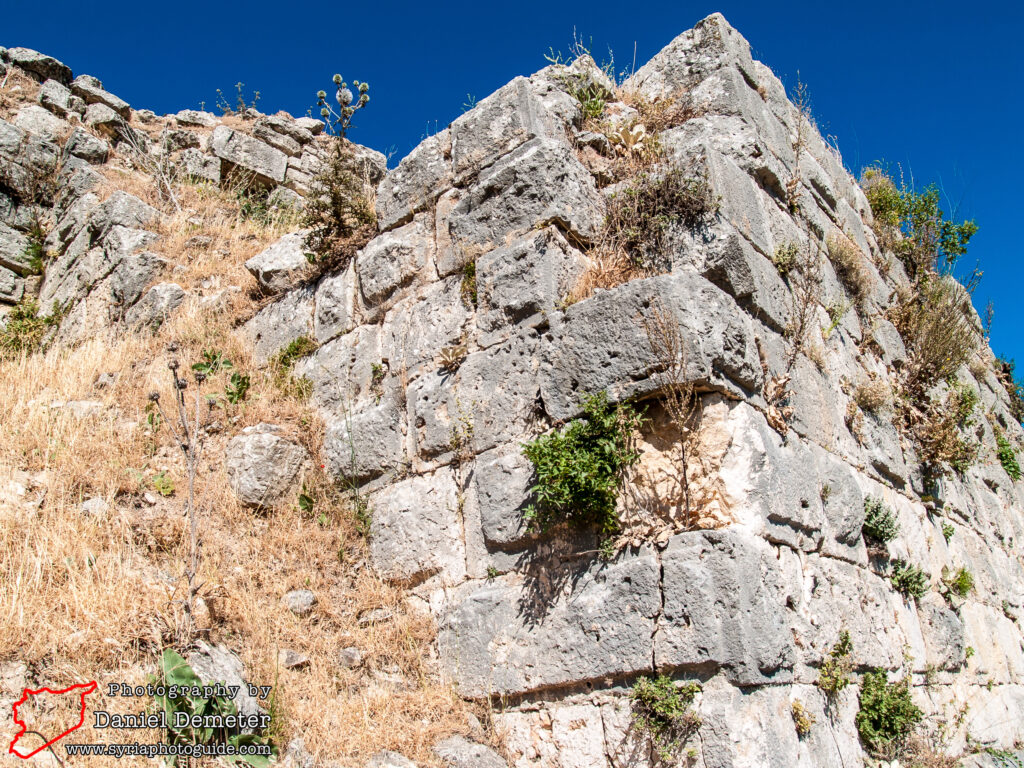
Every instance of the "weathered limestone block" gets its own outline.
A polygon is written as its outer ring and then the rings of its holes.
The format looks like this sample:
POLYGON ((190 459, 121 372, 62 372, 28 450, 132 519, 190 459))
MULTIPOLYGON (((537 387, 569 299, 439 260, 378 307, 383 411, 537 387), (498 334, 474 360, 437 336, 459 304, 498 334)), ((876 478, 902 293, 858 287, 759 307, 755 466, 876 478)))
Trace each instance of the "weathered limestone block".
POLYGON ((311 356, 296 366, 296 374, 306 376, 312 383, 314 400, 321 410, 332 418, 342 419, 351 408, 377 398, 382 394, 380 375, 375 376, 375 364, 383 374, 384 369, 380 348, 380 327, 376 325, 358 327, 326 343, 311 356))
POLYGON ((284 183, 288 160, 285 153, 245 134, 222 125, 218 125, 211 136, 210 151, 227 164, 228 168, 237 167, 254 175, 256 181, 269 185, 284 183))
MULTIPOLYGON (((540 86, 523 77, 518 77, 477 104, 475 108, 462 115, 451 124, 453 173, 457 182, 487 166, 529 140, 540 137, 564 140, 566 124, 560 117, 542 103, 538 93, 540 86)), ((561 97, 567 106, 574 100, 564 91, 561 97)))
POLYGON ((243 326, 254 341, 254 356, 257 361, 266 362, 289 343, 302 336, 311 336, 313 328, 314 291, 312 287, 306 286, 287 293, 279 300, 263 309, 243 326))
POLYGON ((477 456, 472 476, 471 493, 480 513, 482 531, 486 542, 494 546, 505 546, 521 542, 531 537, 528 523, 524 518, 525 507, 530 503, 530 489, 533 483, 533 466, 523 454, 518 444, 508 448, 493 449, 477 456))
POLYGON ((279 150, 292 157, 302 154, 302 146, 295 138, 279 132, 265 122, 268 118, 263 118, 256 122, 253 128, 253 136, 272 147, 279 150))
POLYGON ((301 284, 311 272, 311 265, 304 242, 306 231, 302 230, 297 232, 286 234, 262 251, 245 262, 245 267, 256 279, 263 291, 269 294, 280 294, 301 284))
POLYGON ((75 98, 70 90, 55 80, 47 80, 43 84, 36 99, 40 105, 60 118, 67 117, 69 113, 84 111, 75 108, 81 105, 81 101, 75 98))
POLYGON ((581 401, 587 396, 606 389, 614 400, 655 393, 661 385, 658 373, 665 366, 653 351, 645 323, 652 320, 653 308, 659 308, 671 322, 677 323, 686 351, 687 377, 707 386, 738 393, 759 389, 762 375, 749 316, 738 307, 733 299, 693 272, 680 272, 626 283, 571 306, 560 318, 552 318, 551 343, 545 346, 540 388, 547 413, 556 419, 567 419, 579 413, 581 401))
POLYGON ((26 274, 31 271, 31 257, 27 252, 29 241, 26 235, 11 228, 4 224, 0 224, 0 266, 22 275, 26 274))
POLYGON ((811 443, 811 449, 816 458, 817 475, 824 514, 824 534, 821 550, 823 554, 858 564, 866 564, 865 546, 861 534, 864 518, 864 494, 858 482, 857 474, 847 463, 811 443))
POLYGON ((271 507, 284 500, 295 485, 304 464, 308 458, 308 453, 302 446, 279 435, 280 428, 274 425, 262 423, 253 427, 248 427, 228 443, 225 458, 225 465, 229 484, 238 499, 245 505, 257 507, 271 507))
POLYGON ((427 208, 442 194, 453 185, 451 164, 452 146, 451 132, 448 128, 423 141, 391 171, 382 180, 377 188, 376 209, 380 231, 386 231, 408 220, 416 213, 427 208))
POLYGON ((56 116, 51 112, 38 105, 30 104, 20 108, 13 121, 15 125, 31 134, 51 142, 61 142, 72 130, 70 123, 56 116))
POLYGON ((485 170, 449 215, 449 226, 453 243, 469 251, 480 253, 508 243, 515 237, 541 225, 555 224, 582 240, 589 241, 598 235, 604 220, 605 205, 594 184, 593 178, 580 163, 568 146, 553 139, 539 138, 526 143, 485 170))
POLYGON ((736 234, 731 234, 722 239, 714 241, 708 245, 706 258, 702 273, 705 278, 734 297, 742 307, 774 330, 781 333, 786 329, 790 321, 792 300, 790 291, 774 266, 766 257, 756 252, 746 239, 736 234))
POLYGON ((931 592, 918 602, 918 615, 920 620, 922 633, 927 649, 926 664, 938 669, 953 671, 958 671, 966 661, 965 653, 966 645, 964 626, 957 614, 949 608, 944 600, 937 593, 931 592))
POLYGON ((433 249, 433 228, 430 214, 417 214, 411 223, 384 233, 370 241, 357 256, 355 261, 362 295, 367 304, 372 306, 380 303, 389 297, 392 292, 421 275, 423 280, 429 280, 432 276, 426 271, 432 259, 433 249))
POLYGON ((101 164, 106 162, 109 152, 109 144, 105 141, 94 136, 81 128, 75 128, 69 138, 65 148, 72 155, 92 164, 101 164))
POLYGON ((205 154, 198 149, 188 148, 183 151, 178 159, 178 163, 185 176, 195 180, 210 182, 214 184, 219 184, 221 176, 221 163, 219 159, 205 154))
POLYGON ((40 192, 40 182, 55 170, 60 151, 54 143, 42 137, 31 134, 11 123, 0 120, 0 184, 21 200, 34 199, 40 192))
POLYGON ((405 443, 403 415, 397 401, 396 392, 387 392, 378 402, 371 401, 349 411, 328 424, 324 444, 324 451, 331 474, 354 483, 364 483, 405 465, 405 443))
POLYGON ((92 239, 94 243, 102 239, 112 227, 119 225, 127 228, 142 229, 160 217, 159 211, 127 192, 117 190, 111 194, 109 198, 98 206, 91 214, 89 224, 92 239))
POLYGON ((393 485, 369 497, 372 513, 370 553, 376 570, 387 581, 412 585, 440 572, 442 584, 450 585, 458 583, 465 577, 465 555, 462 544, 458 491, 454 476, 450 469, 442 469, 432 474, 416 476, 393 485))
POLYGON ((513 243, 480 256, 476 264, 476 285, 478 297, 477 325, 484 331, 494 330, 507 324, 525 323, 535 325, 545 322, 547 316, 570 292, 587 265, 587 259, 566 241, 556 227, 549 227, 513 243))
POLYGON ((182 110, 173 115, 177 125, 185 127, 211 127, 215 126, 220 122, 214 114, 208 112, 195 110, 182 110))
POLYGON ((168 282, 155 285, 126 313, 125 320, 130 325, 143 325, 153 327, 157 327, 165 321, 175 309, 182 304, 186 296, 185 292, 178 284, 168 282))
POLYGON ((356 280, 354 263, 350 263, 343 271, 322 280, 317 287, 315 300, 314 335, 317 341, 322 344, 352 330, 355 324, 355 290, 356 280))
POLYGON ((24 293, 24 279, 14 272, 0 265, 0 302, 10 303, 13 304, 19 302, 24 293))
POLYGON ((488 747, 471 741, 460 735, 455 735, 441 741, 433 746, 433 751, 447 768, 508 768, 506 763, 498 754, 488 747))
POLYGON ((796 654, 783 606, 785 602, 780 570, 767 546, 744 532, 726 529, 678 534, 670 540, 662 556, 664 609, 655 640, 655 660, 658 667, 689 667, 694 669, 711 664, 723 668, 729 680, 739 686, 791 681, 796 654))
POLYGON ((107 280, 109 284, 109 293, 112 301, 124 310, 133 305, 141 298, 146 287, 167 268, 168 263, 163 257, 151 252, 125 254, 118 259, 107 280))
POLYGON ((131 116, 131 108, 127 102, 115 95, 104 90, 101 82, 97 79, 88 75, 79 75, 71 84, 71 91, 88 105, 97 104, 102 104, 109 108, 127 121, 131 116))
POLYGON ((442 663, 464 697, 482 698, 492 694, 515 694, 650 671, 654 620, 661 607, 658 562, 652 548, 623 553, 611 563, 563 564, 566 573, 550 575, 560 584, 573 585, 556 596, 531 594, 540 585, 494 582, 468 584, 453 594, 451 606, 440 622, 438 642, 442 663))
POLYGON ((394 371, 405 369, 411 370, 424 363, 434 360, 444 347, 458 344, 462 338, 469 314, 461 295, 461 278, 455 277, 430 285, 417 295, 406 298, 394 305, 387 314, 382 325, 382 355, 394 371))
POLYGON ((39 82, 43 82, 47 79, 52 79, 64 85, 68 85, 72 78, 72 70, 57 59, 24 47, 7 48, 7 61, 29 73, 39 82))
POLYGON ((460 448, 475 453, 484 451, 503 443, 528 437, 534 429, 532 425, 538 388, 537 380, 538 362, 536 358, 537 336, 528 330, 502 344, 470 354, 462 363, 456 377, 439 370, 424 374, 410 385, 408 398, 415 450, 420 456, 428 458, 453 450, 453 437, 460 442, 460 448))
MULTIPOLYGON (((95 102, 87 107, 83 120, 85 124, 109 138, 116 138, 126 131, 126 125, 123 118, 113 109, 105 104, 95 102)), ((136 132, 135 136, 142 136, 136 132)))

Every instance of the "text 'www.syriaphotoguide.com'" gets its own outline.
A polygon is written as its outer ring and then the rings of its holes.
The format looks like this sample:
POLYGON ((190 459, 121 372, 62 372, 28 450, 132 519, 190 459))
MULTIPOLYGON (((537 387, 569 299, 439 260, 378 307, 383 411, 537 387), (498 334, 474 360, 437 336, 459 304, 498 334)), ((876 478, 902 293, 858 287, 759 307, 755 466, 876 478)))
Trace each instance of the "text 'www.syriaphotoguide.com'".
POLYGON ((179 756, 186 757, 223 756, 235 755, 250 756, 272 756, 271 746, 264 744, 239 745, 225 744, 175 744, 153 743, 128 743, 124 744, 68 744, 65 748, 68 756, 106 756, 115 758, 140 756, 147 757, 179 756))

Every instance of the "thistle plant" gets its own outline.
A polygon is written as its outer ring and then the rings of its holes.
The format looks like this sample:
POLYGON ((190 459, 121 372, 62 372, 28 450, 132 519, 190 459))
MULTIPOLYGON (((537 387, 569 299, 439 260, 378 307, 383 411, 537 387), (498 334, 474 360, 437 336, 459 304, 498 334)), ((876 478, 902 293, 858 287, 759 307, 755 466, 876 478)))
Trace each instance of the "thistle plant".
POLYGON ((193 377, 195 381, 195 393, 193 413, 189 415, 189 406, 185 399, 189 383, 184 376, 179 376, 180 363, 174 356, 178 351, 178 344, 169 344, 168 351, 172 356, 167 365, 172 377, 176 419, 169 419, 162 406, 160 392, 152 391, 148 398, 160 415, 160 423, 166 424, 172 436, 184 455, 187 473, 187 493, 183 515, 189 522, 189 537, 188 560, 185 567, 187 591, 184 601, 186 616, 186 635, 191 634, 194 627, 195 601, 202 584, 195 584, 200 562, 201 548, 195 502, 195 480, 203 445, 200 429, 201 397, 201 387, 208 377, 207 369, 200 365, 193 366, 193 377))
POLYGON ((335 74, 332 79, 336 89, 335 100, 337 104, 337 110, 327 102, 327 91, 321 90, 317 93, 317 103, 320 115, 326 124, 329 131, 344 138, 356 111, 365 107, 369 100, 369 86, 366 82, 353 81, 353 86, 356 90, 358 97, 351 90, 340 74, 335 74))

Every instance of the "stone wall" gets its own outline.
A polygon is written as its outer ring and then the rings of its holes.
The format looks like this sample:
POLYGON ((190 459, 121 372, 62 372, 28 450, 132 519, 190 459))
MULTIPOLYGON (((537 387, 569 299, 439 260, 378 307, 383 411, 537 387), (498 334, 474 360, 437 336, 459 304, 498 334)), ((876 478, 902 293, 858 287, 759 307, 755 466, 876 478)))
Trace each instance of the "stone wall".
MULTIPOLYGON (((371 552, 374 567, 437 619, 439 665, 464 697, 491 701, 513 765, 573 767, 647 765, 655 761, 650 746, 630 727, 629 688, 638 676, 661 672, 703 683, 696 707, 704 723, 690 742, 692 766, 836 766, 865 763, 854 724, 858 688, 849 686, 830 709, 815 683, 820 665, 844 628, 851 634, 857 671, 878 667, 913 678, 913 696, 935 726, 945 720, 953 753, 973 744, 1009 747, 1024 740, 1024 567, 1018 543, 1024 534, 1024 484, 1013 482, 995 458, 993 426, 981 418, 983 454, 965 474, 946 478, 940 498, 927 495, 915 450, 886 417, 851 409, 852 388, 864 380, 894 383, 908 352, 885 312, 908 276, 875 239, 868 201, 833 149, 804 124, 780 82, 719 14, 674 40, 621 87, 647 99, 687 98, 695 116, 657 137, 668 161, 679 168, 704 168, 721 208, 701 233, 672 232, 663 274, 632 280, 569 305, 566 298, 592 262, 588 252, 601 236, 609 193, 581 160, 581 105, 564 86, 569 74, 612 88, 587 59, 517 78, 413 150, 377 187, 378 234, 344 270, 311 283, 302 271, 301 240, 293 235, 253 261, 252 270, 265 290, 281 294, 246 325, 262 360, 304 335, 320 347, 297 365, 327 423, 324 461, 340 480, 360 487, 372 511, 371 552), (686 342, 687 376, 698 384, 707 426, 698 458, 707 511, 698 526, 673 525, 604 561, 590 533, 538 535, 523 522, 532 476, 521 443, 579 415, 584 395, 604 390, 615 400, 634 398, 656 410, 663 366, 645 328, 657 307, 678 325, 686 342), (780 425, 765 390, 787 375, 794 293, 771 261, 779 245, 808 246, 843 232, 864 255, 866 295, 821 342, 817 362, 799 354, 791 370, 790 423, 780 425), (866 497, 882 499, 898 516, 901 531, 888 553, 922 565, 937 588, 942 568, 969 567, 977 584, 966 600, 906 599, 889 584, 884 559, 868 550, 861 535, 866 497), (797 699, 816 720, 808 737, 798 738, 790 712, 797 699), (789 205, 793 179, 799 210, 789 205)), ((133 198, 90 201, 88 160, 73 167, 52 239, 64 259, 42 287, 42 297, 88 306, 87 295, 129 276, 145 288, 148 207, 133 198)), ((219 124, 210 115, 179 113, 167 130, 209 132, 196 144, 184 137, 177 158, 216 181, 232 166, 246 168, 264 182, 304 193, 311 171, 312 124, 280 118, 259 118, 249 134, 219 124)), ((1024 438, 990 365, 957 372, 1016 445, 1024 438)), ((0 122, 0 156, 45 164, 54 150, 40 134, 0 122)), ((813 325, 829 328, 828 305, 852 299, 825 255, 813 325)), ((651 432, 644 436, 645 463, 656 467, 675 448, 651 432)), ((624 494, 621 511, 627 517, 659 502, 658 494, 624 494)), ((631 107, 611 103, 609 112, 629 120, 631 107)), ((84 103, 111 104, 84 89, 84 103)))

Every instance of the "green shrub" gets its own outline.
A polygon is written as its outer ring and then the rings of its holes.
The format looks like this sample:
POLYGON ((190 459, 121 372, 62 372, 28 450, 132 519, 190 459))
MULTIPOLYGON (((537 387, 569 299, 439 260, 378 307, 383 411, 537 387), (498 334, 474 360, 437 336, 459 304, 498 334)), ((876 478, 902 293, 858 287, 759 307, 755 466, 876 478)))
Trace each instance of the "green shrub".
POLYGON ((32 274, 37 275, 42 275, 44 271, 46 255, 44 244, 46 233, 40 221, 36 219, 31 222, 28 234, 28 242, 25 249, 25 255, 29 260, 29 269, 32 274))
POLYGON ((650 738, 662 761, 670 762, 678 750, 701 724, 700 718, 690 709, 695 698, 702 688, 697 682, 690 682, 678 687, 666 674, 653 679, 642 677, 638 678, 630 694, 633 723, 650 738))
POLYGON ((940 465, 946 464, 961 475, 976 461, 980 450, 980 444, 964 433, 975 424, 973 413, 978 401, 978 396, 975 390, 969 386, 952 381, 947 395, 941 403, 931 400, 925 418, 914 433, 919 444, 921 460, 934 476, 941 472, 940 465))
POLYGON ((354 256, 376 233, 376 212, 367 192, 368 184, 351 144, 342 137, 333 139, 328 159, 310 183, 303 214, 303 224, 309 231, 303 243, 310 252, 307 258, 326 272, 344 268, 354 256))
POLYGON ((1021 477, 1021 470, 1015 450, 1010 442, 1001 431, 996 430, 997 456, 1003 468, 1012 480, 1017 482, 1021 477))
MULTIPOLYGON (((176 725, 178 714, 191 718, 195 715, 206 716, 232 717, 238 714, 236 704, 227 696, 213 696, 206 698, 186 693, 177 697, 170 697, 171 690, 183 691, 200 690, 205 685, 185 660, 174 650, 166 649, 161 656, 158 675, 149 677, 149 683, 166 691, 164 696, 154 696, 154 704, 157 710, 163 712, 167 725, 165 732, 168 744, 186 746, 208 745, 226 745, 235 752, 242 747, 266 747, 271 752, 270 756, 233 754, 225 758, 230 763, 244 762, 256 768, 268 767, 276 751, 265 732, 249 734, 242 733, 240 728, 223 726, 217 727, 197 727, 176 725)), ((168 765, 177 765, 177 756, 168 757, 168 765)), ((190 761, 187 757, 183 762, 187 765, 190 761)))
POLYGON ((44 351, 50 332, 58 328, 66 312, 55 302, 51 314, 44 316, 40 316, 38 302, 31 298, 23 298, 6 316, 4 325, 0 329, 0 359, 12 359, 24 354, 29 354, 44 351))
POLYGON ((791 713, 798 738, 802 739, 809 735, 812 727, 816 720, 813 714, 807 711, 806 707, 801 700, 797 699, 791 703, 791 713))
POLYGON ((899 525, 893 513, 881 500, 868 497, 865 501, 865 521, 862 528, 863 535, 867 538, 883 544, 895 539, 899 533, 899 525))
POLYGON ((713 193, 706 173, 688 176, 678 169, 671 169, 660 175, 641 174, 626 188, 609 199, 604 235, 611 249, 624 254, 635 266, 647 269, 657 269, 663 266, 655 262, 664 255, 667 233, 672 225, 681 224, 691 230, 699 230, 718 212, 718 199, 713 193))
POLYGON ((464 265, 462 272, 462 278, 460 284, 460 291, 462 299, 468 309, 473 310, 476 308, 478 301, 478 295, 476 271, 476 261, 471 261, 464 265))
POLYGON ((1015 361, 998 358, 995 361, 995 373, 1006 392, 1009 400, 1010 410, 1014 418, 1020 423, 1024 424, 1024 384, 1017 380, 1015 374, 1015 361))
POLYGON ((232 404, 237 404, 244 400, 251 385, 251 377, 234 371, 225 387, 225 398, 232 404))
POLYGON ((919 567, 902 560, 898 559, 893 561, 892 572, 889 577, 893 587, 906 596, 920 599, 927 593, 929 588, 930 576, 919 567))
POLYGON ((526 517, 536 529, 544 531, 561 522, 577 525, 598 525, 606 535, 616 532, 619 526, 615 507, 624 471, 639 459, 632 445, 632 435, 641 423, 641 417, 629 404, 611 404, 605 393, 601 392, 587 399, 583 404, 584 416, 558 431, 542 436, 523 446, 523 452, 533 465, 536 483, 531 489, 535 501, 526 509, 526 517))
POLYGON ((910 695, 909 679, 905 677, 901 681, 889 683, 885 669, 865 673, 861 686, 858 711, 855 720, 859 735, 868 752, 893 758, 905 743, 907 738, 922 719, 923 713, 913 702, 910 695))
POLYGON ((953 575, 944 579, 944 583, 950 592, 960 597, 964 597, 974 589, 974 580, 972 572, 962 566, 954 572, 953 575))
POLYGON ((850 676, 853 667, 852 658, 852 644, 848 630, 841 630, 839 639, 821 665, 816 685, 830 698, 834 697, 848 685, 852 682, 850 676))
POLYGON ((777 245, 772 257, 772 261, 780 275, 784 277, 796 266, 799 253, 799 246, 794 242, 790 242, 777 245))
POLYGON ((939 206, 940 192, 937 186, 930 186, 920 193, 905 185, 898 187, 890 176, 878 166, 866 169, 862 177, 862 184, 875 220, 875 228, 883 247, 891 249, 904 263, 911 277, 933 270, 939 265, 951 268, 966 251, 967 244, 978 228, 973 220, 956 224, 948 220, 939 206))

